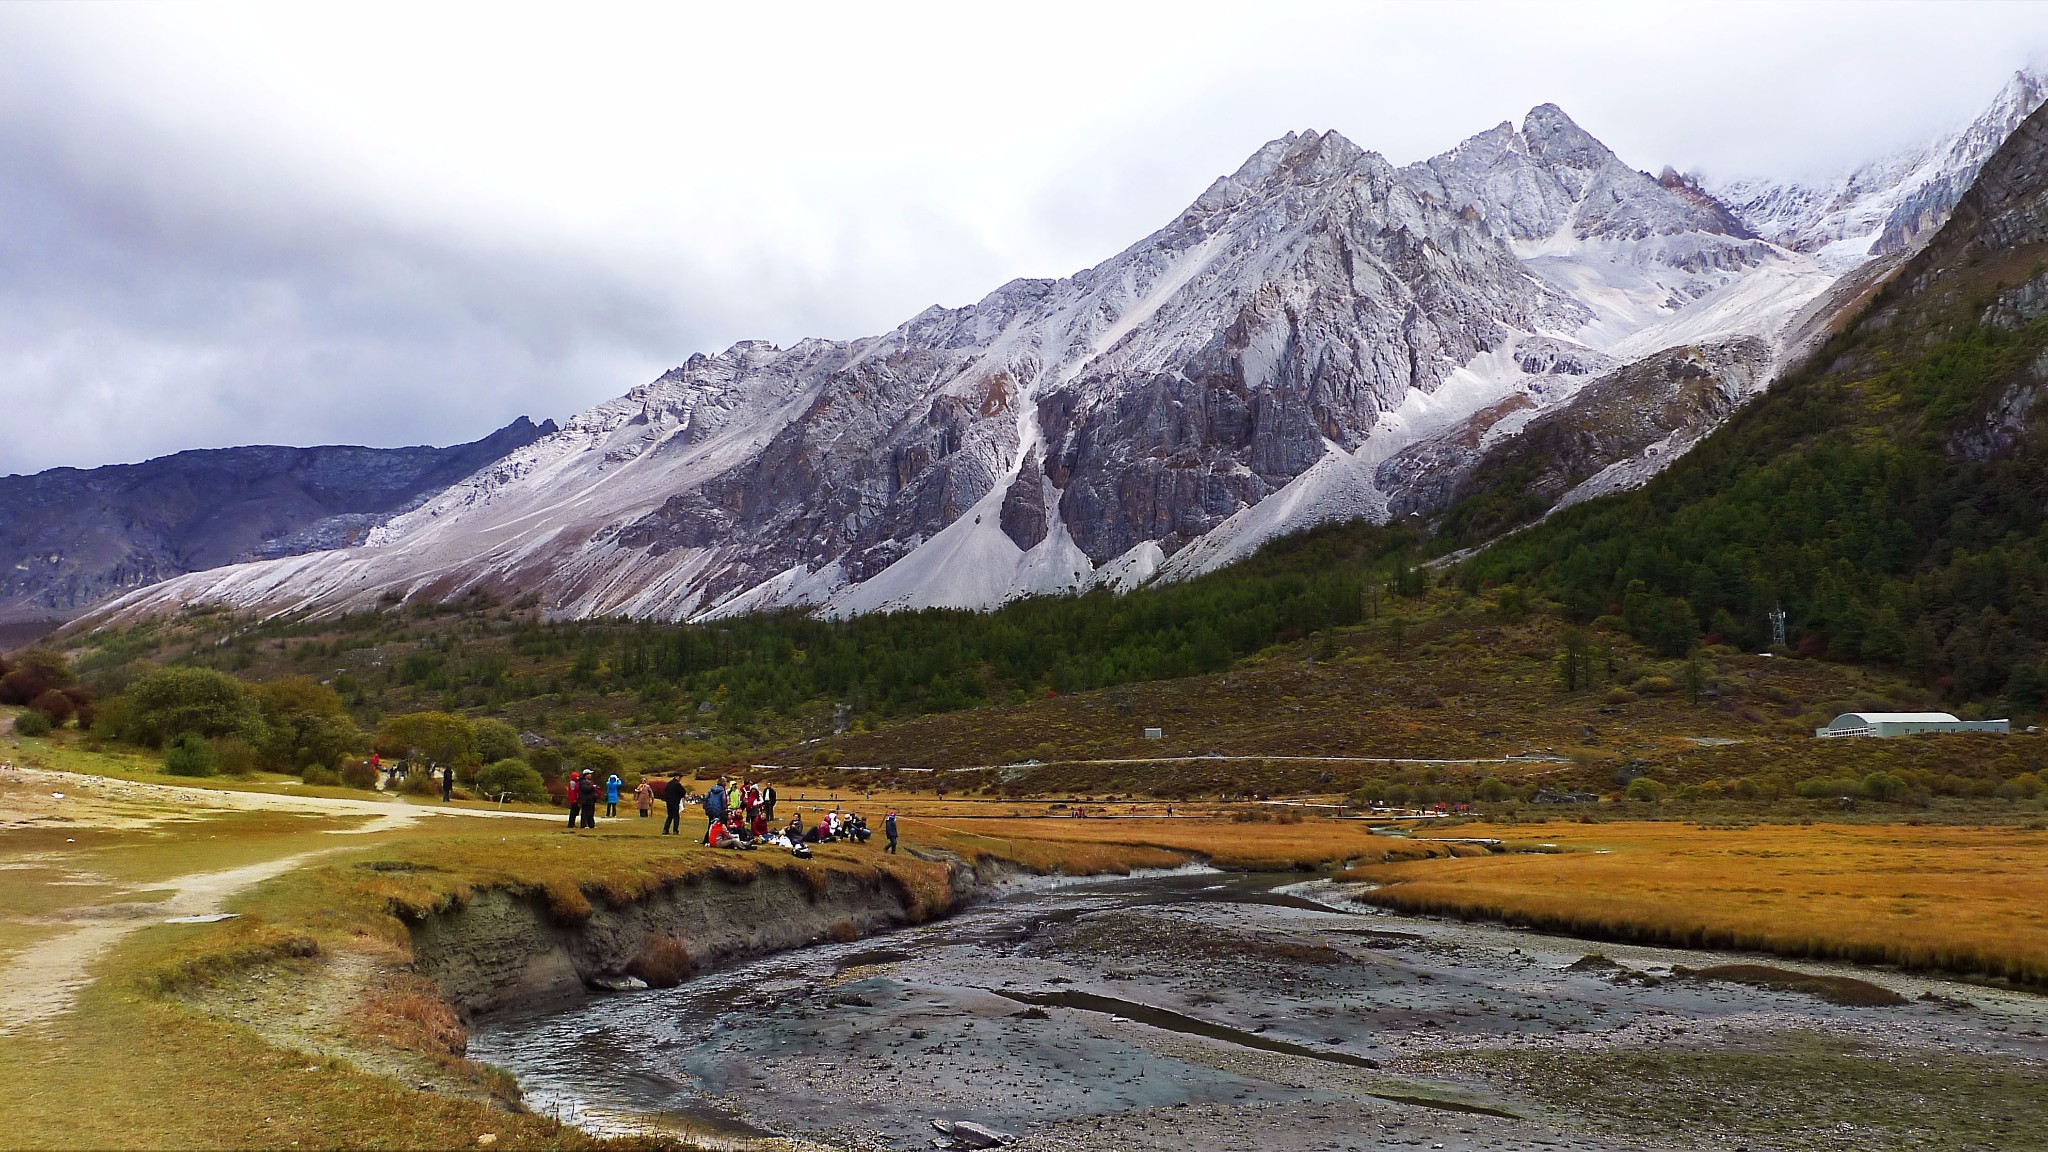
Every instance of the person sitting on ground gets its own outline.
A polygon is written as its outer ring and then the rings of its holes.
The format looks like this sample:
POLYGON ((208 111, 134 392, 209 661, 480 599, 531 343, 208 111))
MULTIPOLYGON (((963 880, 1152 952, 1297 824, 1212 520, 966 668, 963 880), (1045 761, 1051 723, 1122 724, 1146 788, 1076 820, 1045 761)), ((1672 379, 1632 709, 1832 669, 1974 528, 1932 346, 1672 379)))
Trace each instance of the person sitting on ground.
POLYGON ((799 811, 784 829, 784 835, 794 843, 801 843, 804 839, 805 830, 803 825, 801 813, 799 811))
POLYGON ((744 849, 751 849, 757 846, 750 829, 737 813, 728 816, 728 824, 729 838, 733 841, 735 846, 744 849))
POLYGON ((754 837, 758 839, 767 836, 769 826, 765 811, 758 806, 753 809, 750 823, 750 827, 754 837))
POLYGON ((848 817, 845 828, 847 837, 857 844, 864 844, 872 837, 863 818, 856 814, 848 817))

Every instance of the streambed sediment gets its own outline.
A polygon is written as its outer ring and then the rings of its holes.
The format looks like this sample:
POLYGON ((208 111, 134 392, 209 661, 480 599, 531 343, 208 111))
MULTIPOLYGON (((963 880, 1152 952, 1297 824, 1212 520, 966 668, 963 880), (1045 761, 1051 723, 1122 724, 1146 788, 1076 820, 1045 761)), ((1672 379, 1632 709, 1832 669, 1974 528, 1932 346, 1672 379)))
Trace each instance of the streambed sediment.
MULTIPOLYGON (((1825 964, 1795 967, 1883 984, 1908 1000, 1891 1006, 1834 1004, 1807 993, 1684 975, 1678 969, 1753 958, 1650 948, 1603 946, 1506 928, 1401 917, 1360 907, 1326 880, 1213 874, 1156 876, 1021 890, 885 936, 751 958, 664 990, 626 993, 481 1018, 470 1052, 517 1074, 531 1105, 601 1130, 668 1127, 738 1147, 929 1148, 935 1120, 971 1120, 1020 1136, 1018 1147, 1055 1149, 1698 1148, 2038 1148, 2048 1089, 2048 1000, 2020 993, 1825 964)), ((783 916, 801 896, 772 887, 704 911, 712 919, 783 916)), ((722 930, 757 942, 759 923, 722 930)), ((562 990, 560 974, 529 986, 562 990)), ((897 923, 878 905, 874 927, 897 923)))

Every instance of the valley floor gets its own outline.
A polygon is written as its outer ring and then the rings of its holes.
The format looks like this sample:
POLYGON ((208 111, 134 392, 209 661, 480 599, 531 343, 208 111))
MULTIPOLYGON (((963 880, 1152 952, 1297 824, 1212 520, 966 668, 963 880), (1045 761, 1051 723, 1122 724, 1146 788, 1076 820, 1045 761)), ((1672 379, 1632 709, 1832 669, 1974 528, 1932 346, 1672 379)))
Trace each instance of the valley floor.
MULTIPOLYGON (((2048 835, 2030 830, 1891 825, 1471 824, 1380 836, 1365 822, 1259 814, 1235 805, 1083 800, 1103 819, 1074 819, 1060 800, 877 793, 855 778, 789 787, 787 805, 901 808, 909 857, 835 844, 812 861, 708 851, 632 815, 571 835, 547 812, 447 811, 390 797, 290 795, 281 783, 174 787, 113 756, 109 776, 53 771, 51 750, 30 740, 0 778, 0 955, 11 975, 0 1001, 0 1122, 22 1147, 586 1146, 602 1134, 631 1145, 927 1147, 933 1119, 986 1121, 1039 1148, 1726 1148, 2022 1148, 2048 1127, 2048 999, 2014 987, 1961 983, 1995 946, 2016 978, 2038 982, 2043 941, 2037 900, 2048 835), (572 936, 591 910, 781 872, 880 878, 913 907, 944 912, 945 858, 1049 874, 1168 869, 1163 878, 1045 886, 907 931, 741 962, 664 989, 579 1001, 564 1012, 463 1021, 417 973, 407 925, 498 889, 541 901, 572 936), (1567 901, 1595 936, 1692 941, 1779 952, 1781 959, 1619 944, 1401 913, 1402 891, 1428 895, 1428 910, 1530 922, 1567 901), (1915 969, 1831 965, 1813 939, 1854 946, 1863 930, 1901 941, 1970 939, 1979 950, 1901 954, 1915 969), (1760 928, 1798 935, 1802 945, 1714 932, 1760 928)), ((62 748, 65 769, 94 768, 98 754, 62 748)))

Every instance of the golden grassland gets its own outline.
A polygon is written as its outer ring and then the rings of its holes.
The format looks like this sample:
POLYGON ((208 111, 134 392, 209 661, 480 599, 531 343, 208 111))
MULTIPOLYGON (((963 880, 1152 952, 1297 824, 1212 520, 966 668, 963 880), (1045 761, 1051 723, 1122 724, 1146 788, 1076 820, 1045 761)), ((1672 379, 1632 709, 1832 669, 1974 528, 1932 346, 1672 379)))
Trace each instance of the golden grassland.
POLYGON ((1460 834, 1553 845, 1561 851, 1362 865, 1345 876, 1381 884, 1362 899, 1392 910, 1492 919, 1597 939, 1763 952, 2004 978, 2036 986, 2048 984, 2048 832, 2018 828, 1887 825, 1704 827, 1671 823, 1560 824, 1462 827, 1460 834))
POLYGON ((1177 816, 1170 818, 1079 818, 991 820, 949 825, 944 815, 931 816, 928 822, 956 837, 971 835, 1000 846, 999 855, 1035 853, 1040 859, 1089 859, 1112 848, 1140 848, 1159 853, 1162 866, 1199 860, 1231 871, 1311 870, 1367 860, 1411 859, 1485 849, 1470 845, 1424 842, 1374 834, 1366 822, 1309 818, 1296 823, 1271 820, 1240 821, 1228 816, 1177 816))

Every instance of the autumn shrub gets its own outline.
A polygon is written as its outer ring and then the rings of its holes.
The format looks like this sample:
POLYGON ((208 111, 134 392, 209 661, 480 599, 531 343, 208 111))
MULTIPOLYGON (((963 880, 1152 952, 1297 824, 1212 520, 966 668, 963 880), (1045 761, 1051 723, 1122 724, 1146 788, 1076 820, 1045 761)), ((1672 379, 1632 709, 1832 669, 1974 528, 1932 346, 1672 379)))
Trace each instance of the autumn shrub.
POLYGON ((44 691, 28 702, 28 707, 43 714, 48 717, 53 727, 62 727, 75 716, 76 708, 74 702, 66 693, 58 689, 53 688, 44 691))
POLYGON ((675 987, 694 973, 694 958, 684 942, 674 937, 662 937, 650 941, 626 966, 626 971, 654 988, 666 988, 675 987))
POLYGON ((350 760, 344 762, 338 773, 339 780, 344 786, 368 790, 375 788, 379 772, 366 761, 358 760, 350 760))

